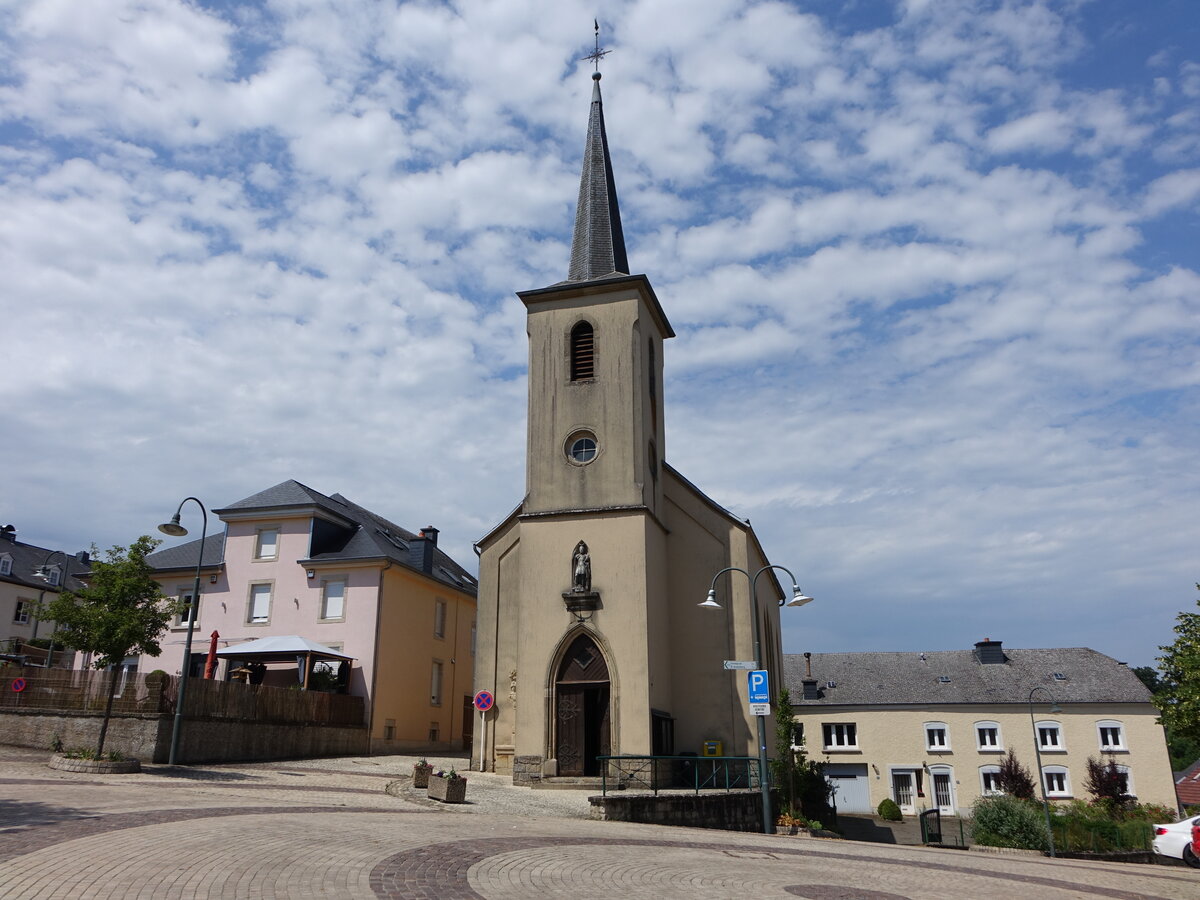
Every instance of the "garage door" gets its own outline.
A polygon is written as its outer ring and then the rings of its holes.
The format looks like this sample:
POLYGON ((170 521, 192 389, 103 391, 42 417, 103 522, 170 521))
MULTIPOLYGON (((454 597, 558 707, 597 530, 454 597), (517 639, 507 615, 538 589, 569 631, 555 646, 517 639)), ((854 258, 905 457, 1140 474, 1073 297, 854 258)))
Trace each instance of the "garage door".
POLYGON ((873 813, 869 798, 868 770, 866 764, 827 764, 824 769, 825 775, 835 787, 834 801, 839 813, 873 813))

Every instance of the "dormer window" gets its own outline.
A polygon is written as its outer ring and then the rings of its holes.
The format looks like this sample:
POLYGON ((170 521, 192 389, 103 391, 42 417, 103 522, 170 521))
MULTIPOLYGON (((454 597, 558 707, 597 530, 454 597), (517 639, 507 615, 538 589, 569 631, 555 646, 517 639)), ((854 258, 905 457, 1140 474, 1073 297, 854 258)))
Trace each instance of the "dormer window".
POLYGON ((590 323, 580 322, 572 330, 570 336, 570 381, 594 380, 595 374, 595 355, 594 332, 590 323))
POLYGON ((0 576, 6 576, 11 575, 12 569, 12 559, 10 555, 6 554, 0 556, 0 576))
POLYGON ((46 580, 49 585, 56 586, 60 584, 62 574, 62 570, 57 566, 46 569, 46 580))

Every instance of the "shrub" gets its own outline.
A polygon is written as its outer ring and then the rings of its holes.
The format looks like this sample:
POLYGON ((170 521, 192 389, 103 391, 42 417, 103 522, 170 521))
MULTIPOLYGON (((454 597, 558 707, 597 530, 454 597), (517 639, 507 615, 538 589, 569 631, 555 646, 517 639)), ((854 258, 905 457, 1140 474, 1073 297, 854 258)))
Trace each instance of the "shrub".
POLYGON ((1017 760, 1011 748, 1001 760, 996 777, 997 787, 1006 794, 1010 795, 1019 799, 1033 800, 1035 796, 1035 784, 1029 770, 1017 760))
POLYGON ((68 749, 62 752, 62 756, 69 759, 119 762, 125 758, 121 752, 117 751, 111 751, 98 754, 94 748, 87 748, 80 747, 68 749))
POLYGON ((902 813, 898 805, 891 798, 884 798, 880 803, 877 809, 878 815, 883 819, 887 821, 902 821, 903 817, 902 813))
POLYGON ((978 845, 1041 850, 1048 848, 1048 835, 1043 812, 1034 804, 1009 795, 981 797, 973 806, 973 840, 978 845))
POLYGON ((1090 755, 1087 761, 1087 775, 1085 781, 1085 787, 1098 803, 1115 812, 1122 809, 1130 802, 1131 798, 1126 792, 1127 778, 1118 768, 1114 760, 1110 760, 1106 763, 1090 755))

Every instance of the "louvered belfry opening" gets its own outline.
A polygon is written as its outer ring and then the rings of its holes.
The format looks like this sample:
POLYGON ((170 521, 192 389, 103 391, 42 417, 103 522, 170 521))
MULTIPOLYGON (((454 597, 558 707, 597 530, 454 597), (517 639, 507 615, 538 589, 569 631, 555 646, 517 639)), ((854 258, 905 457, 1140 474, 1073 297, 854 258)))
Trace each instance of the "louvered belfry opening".
POLYGON ((594 335, 592 326, 586 322, 581 322, 573 328, 570 339, 571 371, 570 377, 572 381, 589 380, 595 378, 595 358, 594 335))

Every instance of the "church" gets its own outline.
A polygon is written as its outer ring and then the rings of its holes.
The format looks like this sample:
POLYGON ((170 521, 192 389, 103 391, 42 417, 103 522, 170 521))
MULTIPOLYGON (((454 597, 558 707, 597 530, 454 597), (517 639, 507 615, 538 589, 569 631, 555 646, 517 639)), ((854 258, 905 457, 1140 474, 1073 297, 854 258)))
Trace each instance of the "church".
POLYGON ((754 661, 756 630, 762 645, 761 665, 770 671, 772 700, 781 687, 779 610, 786 598, 772 568, 758 578, 758 629, 753 628, 751 577, 769 563, 749 523, 719 506, 666 462, 662 385, 664 343, 675 334, 647 276, 629 271, 596 71, 567 280, 516 294, 526 307, 529 345, 526 493, 518 508, 477 543, 480 559, 475 689, 493 691, 496 704, 475 732, 474 762, 527 786, 545 778, 599 775, 602 756, 695 754, 757 756, 756 719, 750 713, 746 672, 725 670, 725 660, 754 661), (729 566, 746 571, 722 573, 715 586, 721 607, 699 608, 716 576, 729 566))

